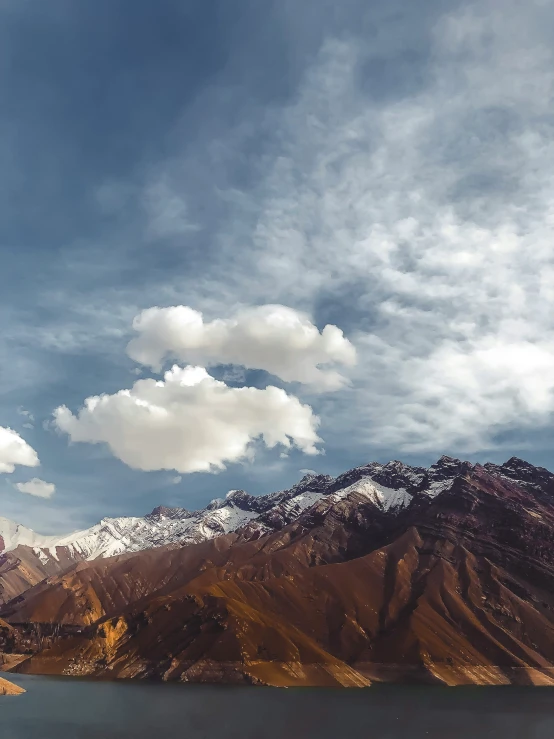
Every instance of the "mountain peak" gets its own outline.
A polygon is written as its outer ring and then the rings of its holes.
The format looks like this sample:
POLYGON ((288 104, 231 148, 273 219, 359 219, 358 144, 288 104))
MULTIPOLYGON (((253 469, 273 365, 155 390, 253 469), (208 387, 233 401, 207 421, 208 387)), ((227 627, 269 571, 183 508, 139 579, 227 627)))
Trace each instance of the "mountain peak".
POLYGON ((243 510, 251 510, 255 497, 246 492, 245 490, 240 489, 238 490, 230 490, 225 497, 225 502, 233 505, 243 510))
POLYGON ((547 494, 550 498, 554 493, 554 474, 544 467, 540 467, 514 456, 501 465, 497 465, 490 463, 484 465, 486 470, 495 474, 500 474, 514 481, 527 490, 536 494, 547 494))
POLYGON ((163 506, 165 505, 159 505, 152 510, 145 518, 150 520, 171 519, 186 517, 190 515, 190 512, 184 508, 163 506))
POLYGON ((206 510, 212 511, 213 510, 217 510, 221 508, 225 505, 225 500, 222 498, 215 498, 210 501, 210 503, 206 506, 206 510))
POLYGON ((442 455, 437 462, 432 466, 447 466, 458 465, 462 463, 460 459, 452 457, 448 455, 442 455))
POLYGON ((461 460, 447 455, 443 455, 432 465, 427 470, 428 474, 432 477, 442 474, 450 476, 464 474, 474 467, 470 462, 461 460))
POLYGON ((544 469, 542 468, 538 468, 523 459, 513 456, 500 466, 503 468, 514 469, 520 468, 527 469, 535 468, 533 469, 544 469))

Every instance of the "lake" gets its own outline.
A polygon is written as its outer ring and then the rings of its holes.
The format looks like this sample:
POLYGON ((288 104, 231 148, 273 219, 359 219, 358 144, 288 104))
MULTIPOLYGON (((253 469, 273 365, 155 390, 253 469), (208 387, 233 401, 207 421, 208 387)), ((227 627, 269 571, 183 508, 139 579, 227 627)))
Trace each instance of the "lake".
POLYGON ((341 690, 309 688, 286 689, 160 684, 129 682, 96 682, 77 679, 18 675, 3 675, 28 690, 24 695, 0 697, 0 739, 153 739, 359 739, 552 739, 554 735, 554 688, 463 688, 380 686, 364 689, 341 690))

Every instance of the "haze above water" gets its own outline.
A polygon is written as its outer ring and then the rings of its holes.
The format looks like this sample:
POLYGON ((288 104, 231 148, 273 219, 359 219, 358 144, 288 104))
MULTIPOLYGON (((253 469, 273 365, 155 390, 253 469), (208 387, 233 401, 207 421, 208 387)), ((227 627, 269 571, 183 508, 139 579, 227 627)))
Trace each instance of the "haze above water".
POLYGON ((1 739, 112 739, 158 737, 166 739, 309 739, 405 739, 468 739, 551 739, 554 735, 554 690, 547 688, 434 688, 383 686, 360 690, 243 688, 133 683, 107 683, 58 678, 12 675, 8 678, 27 689, 26 695, 0 698, 1 739))

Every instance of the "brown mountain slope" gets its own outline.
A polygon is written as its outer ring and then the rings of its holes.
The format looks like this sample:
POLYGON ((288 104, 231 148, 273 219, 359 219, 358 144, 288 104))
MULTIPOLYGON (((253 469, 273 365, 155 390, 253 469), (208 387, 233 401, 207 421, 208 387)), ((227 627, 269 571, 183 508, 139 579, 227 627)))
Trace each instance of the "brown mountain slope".
MULTIPOLYGON (((325 684, 318 670, 336 670, 342 676, 347 665, 368 679, 383 674, 382 664, 396 666, 447 682, 489 682, 528 681, 530 676, 547 675, 554 664, 554 628, 550 615, 504 586, 505 572, 444 540, 424 540, 413 528, 391 545, 351 562, 312 568, 293 578, 281 577, 264 581, 224 580, 207 587, 194 580, 177 593, 153 598, 146 607, 136 608, 93 625, 88 633, 63 640, 19 666, 21 671, 61 672, 129 677, 162 677, 166 679, 213 678, 215 670, 228 679, 229 670, 236 679, 238 673, 272 684, 300 680, 325 684)), ((529 601, 537 597, 531 589, 525 593, 529 601)))
POLYGON ((190 546, 161 548, 105 559, 79 563, 60 575, 47 579, 4 606, 0 611, 3 617, 16 623, 29 623, 87 625, 108 614, 115 613, 131 604, 151 596, 172 593, 196 578, 207 584, 223 579, 234 578, 263 580, 282 575, 289 576, 311 566, 333 562, 341 562, 372 550, 385 540, 385 533, 393 524, 368 500, 354 492, 338 502, 324 500, 277 533, 250 540, 247 527, 238 534, 230 534, 190 546))
POLYGON ((88 625, 80 635, 63 632, 48 642, 47 647, 19 666, 17 670, 119 677, 156 677, 169 680, 245 680, 276 684, 359 684, 372 679, 417 679, 456 683, 554 682, 554 577, 553 556, 554 510, 549 490, 532 490, 478 465, 457 477, 453 486, 432 499, 420 500, 394 517, 380 517, 378 509, 351 498, 325 509, 318 506, 275 534, 248 542, 248 530, 226 537, 205 544, 174 550, 162 550, 78 566, 70 573, 34 589, 2 612, 15 625, 61 620, 88 625), (96 611, 88 610, 96 597, 96 611))
POLYGON ((45 578, 61 573, 71 566, 80 559, 78 554, 74 553, 70 554, 61 548, 58 552, 58 559, 51 557, 44 561, 35 553, 31 547, 21 545, 10 551, 0 553, 0 604, 5 603, 15 598, 45 578))

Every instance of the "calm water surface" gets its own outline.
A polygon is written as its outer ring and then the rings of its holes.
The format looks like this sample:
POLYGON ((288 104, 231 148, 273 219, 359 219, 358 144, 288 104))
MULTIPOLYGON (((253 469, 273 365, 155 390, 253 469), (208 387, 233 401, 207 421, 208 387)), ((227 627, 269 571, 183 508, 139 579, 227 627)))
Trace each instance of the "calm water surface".
POLYGON ((331 739, 476 739, 554 739, 554 688, 426 688, 381 686, 359 690, 242 688, 131 683, 103 683, 64 678, 5 675, 9 679, 28 690, 24 695, 0 698, 0 739, 143 739, 331 739))

